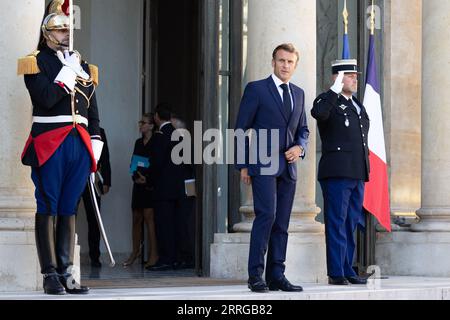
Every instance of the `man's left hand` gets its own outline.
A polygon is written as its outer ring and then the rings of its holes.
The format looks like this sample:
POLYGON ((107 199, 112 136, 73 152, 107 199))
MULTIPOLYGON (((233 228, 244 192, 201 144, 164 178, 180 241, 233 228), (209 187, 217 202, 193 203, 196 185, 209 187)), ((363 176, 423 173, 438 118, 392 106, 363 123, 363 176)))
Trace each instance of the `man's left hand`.
POLYGON ((300 157, 303 153, 303 149, 302 147, 297 145, 291 148, 286 152, 285 153, 286 160, 291 164, 291 163, 295 163, 300 157))
POLYGON ((110 188, 110 186, 104 185, 103 186, 103 194, 105 195, 109 192, 110 188))

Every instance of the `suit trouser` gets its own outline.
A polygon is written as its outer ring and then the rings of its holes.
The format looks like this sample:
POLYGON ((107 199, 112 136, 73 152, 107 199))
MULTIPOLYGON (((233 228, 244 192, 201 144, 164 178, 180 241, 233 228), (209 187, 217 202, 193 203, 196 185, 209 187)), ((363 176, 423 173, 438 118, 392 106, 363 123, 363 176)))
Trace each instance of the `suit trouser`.
POLYGON ((271 176, 252 176, 252 185, 255 213, 255 218, 251 233, 248 267, 249 277, 261 277, 264 271, 264 258, 267 251, 267 260, 266 281, 278 280, 284 276, 287 245, 288 239, 288 228, 295 194, 296 182, 290 178, 288 171, 285 169, 281 176, 277 177, 271 176))
POLYGON ((171 265, 178 261, 180 249, 187 243, 187 239, 185 239, 185 229, 182 227, 186 218, 183 214, 185 214, 186 199, 182 198, 178 199, 154 202, 156 234, 158 246, 159 263, 171 265))
POLYGON ((356 274, 352 267, 354 254, 356 245, 354 235, 355 229, 363 214, 362 209, 364 194, 364 181, 352 179, 335 178, 321 180, 320 182, 323 193, 327 256, 327 264, 328 276, 332 277, 355 276, 356 274))
MULTIPOLYGON (((100 256, 100 231, 96 216, 94 205, 93 205, 88 185, 86 187, 83 194, 83 201, 85 209, 88 226, 88 238, 89 254, 91 261, 98 261, 100 256)), ((101 207, 101 198, 96 195, 98 205, 100 211, 101 207)))
POLYGON ((193 264, 195 260, 195 199, 196 198, 192 197, 181 199, 181 210, 178 216, 178 218, 175 224, 176 226, 176 235, 177 251, 176 258, 178 262, 185 262, 189 264, 193 264))

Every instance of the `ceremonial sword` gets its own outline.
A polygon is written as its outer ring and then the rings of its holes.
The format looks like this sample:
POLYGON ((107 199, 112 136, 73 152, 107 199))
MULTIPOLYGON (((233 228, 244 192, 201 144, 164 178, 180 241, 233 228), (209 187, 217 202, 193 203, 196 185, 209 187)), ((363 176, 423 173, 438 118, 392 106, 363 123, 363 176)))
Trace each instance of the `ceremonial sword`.
MULTIPOLYGON (((88 179, 88 186, 96 217, 102 237, 104 241, 110 260, 110 267, 115 267, 115 261, 113 256, 111 250, 106 234, 103 224, 98 204, 94 186, 95 178, 95 173, 91 173, 88 179)), ((74 46, 74 31, 73 0, 69 0, 69 20, 70 25, 69 48, 69 52, 73 52, 74 46)), ((75 92, 72 92, 71 95, 72 110, 73 112, 75 97, 75 92)))

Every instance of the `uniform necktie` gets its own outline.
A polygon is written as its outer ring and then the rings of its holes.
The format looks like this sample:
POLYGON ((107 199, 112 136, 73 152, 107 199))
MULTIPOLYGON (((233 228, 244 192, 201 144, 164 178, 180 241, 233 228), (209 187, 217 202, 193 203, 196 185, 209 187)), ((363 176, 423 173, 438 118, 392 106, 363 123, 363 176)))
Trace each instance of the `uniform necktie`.
POLYGON ((289 89, 287 84, 284 83, 279 86, 283 89, 283 109, 287 118, 289 119, 292 111, 292 103, 291 98, 289 93, 289 89))
POLYGON ((348 106, 355 112, 359 114, 358 110, 355 105, 353 101, 353 99, 349 99, 348 102, 348 106))

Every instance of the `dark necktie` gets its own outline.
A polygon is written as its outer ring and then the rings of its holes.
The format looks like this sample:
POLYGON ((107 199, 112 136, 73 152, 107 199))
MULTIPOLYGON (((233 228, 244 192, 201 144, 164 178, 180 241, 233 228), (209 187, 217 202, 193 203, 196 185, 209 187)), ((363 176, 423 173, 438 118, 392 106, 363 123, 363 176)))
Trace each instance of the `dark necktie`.
POLYGON ((283 109, 287 118, 288 119, 289 119, 292 111, 292 106, 291 97, 289 93, 289 89, 287 84, 284 83, 279 86, 283 89, 283 109))
POLYGON ((355 106, 355 104, 354 104, 352 99, 349 99, 348 101, 348 105, 354 112, 358 113, 357 108, 355 106))

